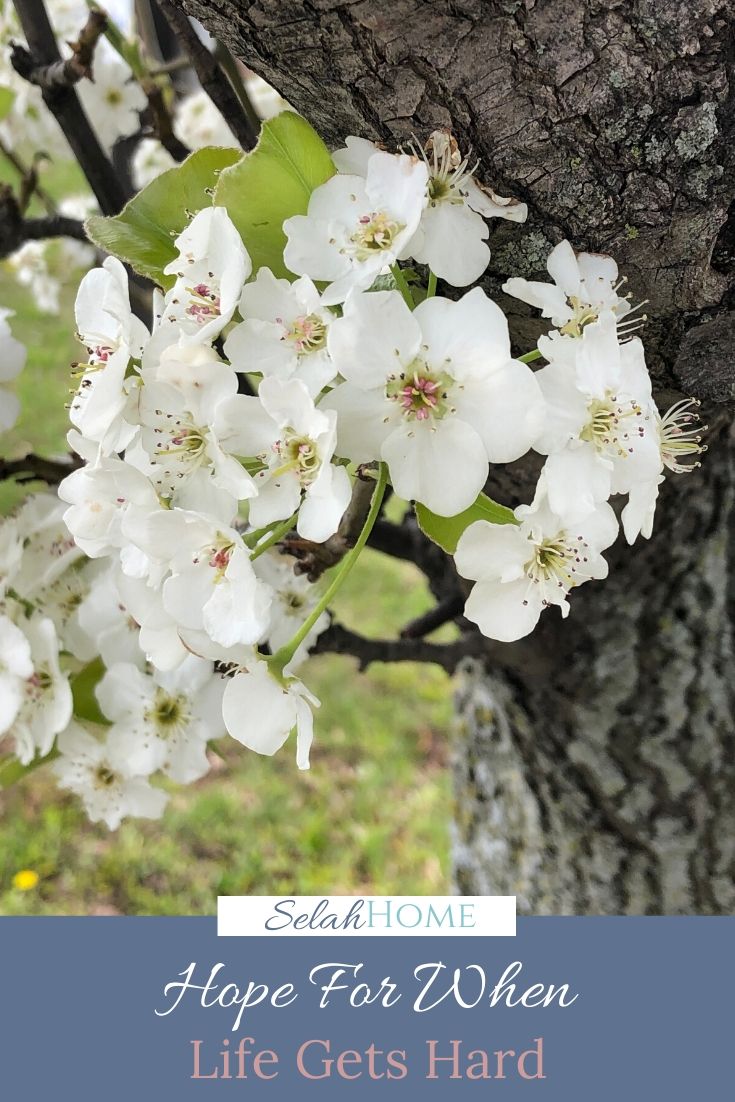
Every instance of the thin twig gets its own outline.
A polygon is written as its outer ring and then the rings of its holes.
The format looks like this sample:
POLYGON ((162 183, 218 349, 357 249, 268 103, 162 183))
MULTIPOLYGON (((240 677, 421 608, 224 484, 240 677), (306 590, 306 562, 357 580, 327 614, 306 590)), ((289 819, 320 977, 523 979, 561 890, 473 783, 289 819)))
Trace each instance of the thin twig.
POLYGON ((160 0, 159 6, 188 56, 202 86, 220 112, 244 150, 254 149, 259 134, 246 114, 230 82, 214 56, 200 39, 185 12, 166 0, 160 0))
POLYGON ((163 90, 153 78, 142 81, 142 88, 148 100, 151 120, 156 136, 161 144, 176 162, 182 162, 192 151, 174 134, 172 117, 164 98, 163 90))
MULTIPOLYGON (((15 169, 21 179, 21 189, 23 194, 27 194, 29 199, 33 195, 37 196, 50 214, 55 214, 58 209, 52 196, 38 184, 36 164, 30 167, 26 165, 19 156, 0 139, 0 152, 15 169)), ((34 157, 34 161, 44 158, 45 154, 37 153, 34 157)))

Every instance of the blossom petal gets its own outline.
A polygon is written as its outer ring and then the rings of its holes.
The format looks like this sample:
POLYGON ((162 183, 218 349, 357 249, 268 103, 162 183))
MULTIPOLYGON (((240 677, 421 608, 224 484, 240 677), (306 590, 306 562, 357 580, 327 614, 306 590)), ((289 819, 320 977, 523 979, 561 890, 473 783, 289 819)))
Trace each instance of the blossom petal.
POLYGON ((439 515, 452 517, 472 504, 484 485, 488 471, 487 452, 477 432, 466 422, 450 416, 432 425, 428 423, 404 422, 387 437, 382 448, 382 457, 388 464, 392 483, 397 495, 407 500, 417 500, 439 515))
POLYGON ((492 370, 510 362, 510 342, 507 321, 502 311, 480 288, 474 288, 456 302, 440 297, 427 299, 418 305, 413 315, 420 326, 427 361, 436 371, 446 367, 450 374, 460 382, 473 378, 484 379, 492 370))
POLYGON ((345 304, 343 317, 334 321, 329 330, 328 349, 336 368, 347 381, 362 389, 384 387, 389 376, 398 373, 416 357, 419 351, 422 336, 416 313, 412 314, 397 290, 352 294, 345 304))
POLYGON ((537 588, 525 578, 507 583, 495 581, 480 581, 474 586, 465 605, 465 616, 479 627, 485 637, 504 642, 513 642, 528 635, 535 628, 543 607, 537 588))
POLYGON ((520 361, 510 360, 504 366, 489 373, 484 380, 472 380, 465 383, 462 389, 452 395, 458 416, 474 427, 484 444, 490 463, 504 463, 513 461, 527 452, 534 443, 543 425, 545 405, 539 385, 532 370, 520 361))
POLYGON ((503 576, 520 575, 531 551, 528 540, 522 534, 519 526, 513 524, 499 525, 484 521, 476 521, 468 526, 459 539, 454 557, 457 570, 462 577, 474 580, 498 580, 503 576))
POLYGON ((252 672, 238 674, 230 680, 225 689, 223 699, 223 718, 226 727, 231 736, 248 748, 260 754, 271 756, 284 744, 297 721, 297 712, 294 699, 271 677, 265 663, 258 663, 252 672))

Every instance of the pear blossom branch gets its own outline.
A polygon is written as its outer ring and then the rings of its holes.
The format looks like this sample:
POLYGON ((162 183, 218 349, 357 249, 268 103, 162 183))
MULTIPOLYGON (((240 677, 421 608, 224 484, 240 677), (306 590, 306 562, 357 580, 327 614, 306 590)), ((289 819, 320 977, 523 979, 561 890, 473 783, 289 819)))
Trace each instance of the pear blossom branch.
MULTIPOLYGON (((40 85, 44 101, 62 130, 96 197, 103 214, 115 214, 123 207, 129 196, 111 162, 105 153, 78 99, 73 83, 46 83, 40 85)), ((18 73, 29 80, 31 74, 62 63, 58 45, 43 0, 13 0, 29 48, 16 46, 11 55, 11 62, 18 73)))
POLYGON ((243 149, 248 150, 253 149, 257 141, 258 132, 251 119, 245 112, 238 96, 216 59, 199 37, 185 12, 165 0, 161 0, 159 7, 188 56, 201 85, 227 122, 243 149))
POLYGON ((76 41, 69 43, 72 53, 71 58, 54 60, 46 64, 39 64, 35 56, 18 43, 11 43, 11 62, 17 73, 26 80, 46 91, 51 91, 59 87, 70 87, 84 78, 93 79, 92 67, 96 45, 100 38, 105 32, 108 20, 106 14, 99 10, 93 10, 90 14, 76 41))

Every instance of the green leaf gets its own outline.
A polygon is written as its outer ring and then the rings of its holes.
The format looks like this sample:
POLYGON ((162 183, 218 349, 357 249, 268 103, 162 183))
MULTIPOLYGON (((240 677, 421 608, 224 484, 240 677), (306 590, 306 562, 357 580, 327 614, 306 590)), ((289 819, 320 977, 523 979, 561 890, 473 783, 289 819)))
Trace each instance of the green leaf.
POLYGON ((174 240, 188 224, 189 216, 212 204, 212 194, 220 171, 231 166, 242 156, 241 151, 231 148, 207 147, 193 153, 180 165, 165 172, 150 183, 130 201, 118 215, 111 217, 96 215, 90 217, 85 224, 86 232, 93 243, 132 266, 136 271, 164 287, 174 281, 163 274, 163 268, 177 256, 174 240))
POLYGON ((70 679, 74 709, 74 715, 80 719, 109 726, 109 721, 100 710, 94 690, 106 671, 102 659, 98 657, 92 661, 70 679))
POLYGON ((323 141, 307 121, 293 112, 285 111, 264 123, 257 146, 236 164, 221 173, 216 188, 214 204, 226 207, 252 259, 254 271, 266 265, 279 277, 292 277, 283 262, 283 251, 287 240, 281 227, 285 219, 306 212, 311 193, 335 173, 335 167, 323 141))
POLYGON ((430 539, 450 554, 454 554, 459 540, 466 528, 475 521, 483 520, 496 524, 518 524, 512 510, 499 504, 481 493, 473 504, 462 512, 452 517, 443 517, 432 512, 420 503, 416 504, 415 509, 418 522, 421 529, 430 539))
POLYGON ((0 84, 0 121, 4 120, 9 114, 11 110, 17 94, 10 88, 0 84))

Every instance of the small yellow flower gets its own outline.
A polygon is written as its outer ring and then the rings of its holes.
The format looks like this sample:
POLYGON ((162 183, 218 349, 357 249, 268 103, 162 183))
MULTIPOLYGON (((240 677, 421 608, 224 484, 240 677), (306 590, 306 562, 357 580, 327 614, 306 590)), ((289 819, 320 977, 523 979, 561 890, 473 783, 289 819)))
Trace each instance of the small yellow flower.
POLYGON ((13 887, 20 891, 29 891, 36 887, 39 881, 39 874, 33 870, 27 869, 22 869, 15 873, 13 877, 13 887))

